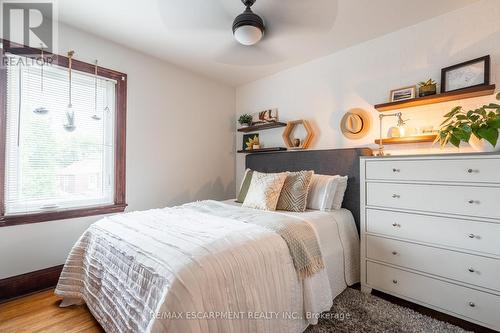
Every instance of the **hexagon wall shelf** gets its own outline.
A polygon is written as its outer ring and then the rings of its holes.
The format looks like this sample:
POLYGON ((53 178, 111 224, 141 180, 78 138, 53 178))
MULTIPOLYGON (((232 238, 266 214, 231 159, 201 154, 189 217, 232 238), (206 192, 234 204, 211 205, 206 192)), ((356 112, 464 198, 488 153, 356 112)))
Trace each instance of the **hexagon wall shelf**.
POLYGON ((314 130, 307 120, 296 120, 288 122, 286 126, 282 136, 286 146, 291 149, 307 149, 310 145, 314 138, 315 134, 314 130), (306 133, 306 137, 300 141, 300 146, 296 147, 293 143, 294 139, 291 136, 297 126, 301 126, 305 129, 306 133))

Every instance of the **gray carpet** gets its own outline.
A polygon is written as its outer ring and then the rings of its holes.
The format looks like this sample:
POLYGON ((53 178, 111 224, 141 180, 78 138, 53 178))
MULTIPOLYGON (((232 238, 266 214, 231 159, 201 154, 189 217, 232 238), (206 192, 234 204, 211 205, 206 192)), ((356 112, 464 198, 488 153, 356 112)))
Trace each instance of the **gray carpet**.
POLYGON ((311 326, 304 332, 311 333, 342 332, 372 332, 417 333, 438 332, 443 333, 447 332, 460 333, 466 332, 461 328, 429 317, 418 313, 410 309, 393 304, 378 297, 366 294, 351 288, 347 288, 344 292, 335 299, 333 306, 329 312, 323 314, 319 321, 318 325, 311 326))

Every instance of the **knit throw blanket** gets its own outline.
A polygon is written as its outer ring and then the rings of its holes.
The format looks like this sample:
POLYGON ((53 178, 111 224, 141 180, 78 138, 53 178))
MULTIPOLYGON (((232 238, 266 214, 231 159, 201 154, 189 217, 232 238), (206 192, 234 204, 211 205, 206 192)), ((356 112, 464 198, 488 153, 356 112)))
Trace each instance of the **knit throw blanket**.
POLYGON ((294 265, 300 279, 308 278, 325 268, 318 240, 314 230, 311 225, 300 219, 286 214, 274 213, 252 209, 226 205, 215 201, 204 201, 193 204, 184 205, 201 212, 219 216, 257 225, 277 233, 281 236, 288 246, 294 265))

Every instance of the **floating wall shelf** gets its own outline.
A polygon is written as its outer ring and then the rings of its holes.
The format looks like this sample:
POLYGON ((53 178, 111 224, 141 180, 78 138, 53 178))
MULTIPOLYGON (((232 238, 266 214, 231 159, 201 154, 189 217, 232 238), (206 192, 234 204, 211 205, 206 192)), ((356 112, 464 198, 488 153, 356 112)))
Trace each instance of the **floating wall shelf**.
POLYGON ((438 94, 424 97, 420 97, 407 100, 380 104, 374 106, 377 111, 381 112, 400 109, 412 107, 432 104, 463 99, 471 98, 489 95, 493 94, 495 91, 495 85, 482 85, 474 87, 448 92, 438 94))
POLYGON ((280 147, 269 147, 271 148, 266 148, 247 150, 239 150, 236 152, 240 153, 244 153, 249 154, 256 153, 273 152, 282 151, 286 151, 287 149, 288 148, 280 147))
POLYGON ((288 124, 281 122, 270 122, 263 124, 250 126, 246 127, 242 127, 237 129, 238 132, 246 132, 244 133, 250 132, 263 130, 275 128, 284 127, 288 124))
MULTIPOLYGON (((382 140, 383 145, 404 144, 419 143, 428 142, 432 142, 436 139, 437 135, 425 135, 421 136, 416 136, 402 137, 386 138, 382 140)), ((380 140, 378 139, 374 141, 376 144, 380 144, 380 140)))

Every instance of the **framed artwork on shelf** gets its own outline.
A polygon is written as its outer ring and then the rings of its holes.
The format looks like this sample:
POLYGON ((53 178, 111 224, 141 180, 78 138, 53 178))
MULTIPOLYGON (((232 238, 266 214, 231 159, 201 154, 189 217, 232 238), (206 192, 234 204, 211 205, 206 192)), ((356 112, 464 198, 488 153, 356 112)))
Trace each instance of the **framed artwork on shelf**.
POLYGON ((260 147, 259 139, 259 135, 258 133, 254 133, 252 134, 247 134, 243 135, 243 139, 242 150, 246 151, 250 151, 254 149, 254 146, 260 147))
POLYGON ((402 101, 405 100, 412 99, 416 97, 416 86, 414 85, 397 89, 391 90, 390 95, 390 102, 402 101))
POLYGON ((483 85, 488 85, 490 80, 490 55, 482 57, 444 68, 441 71, 441 92, 443 93, 483 85))

